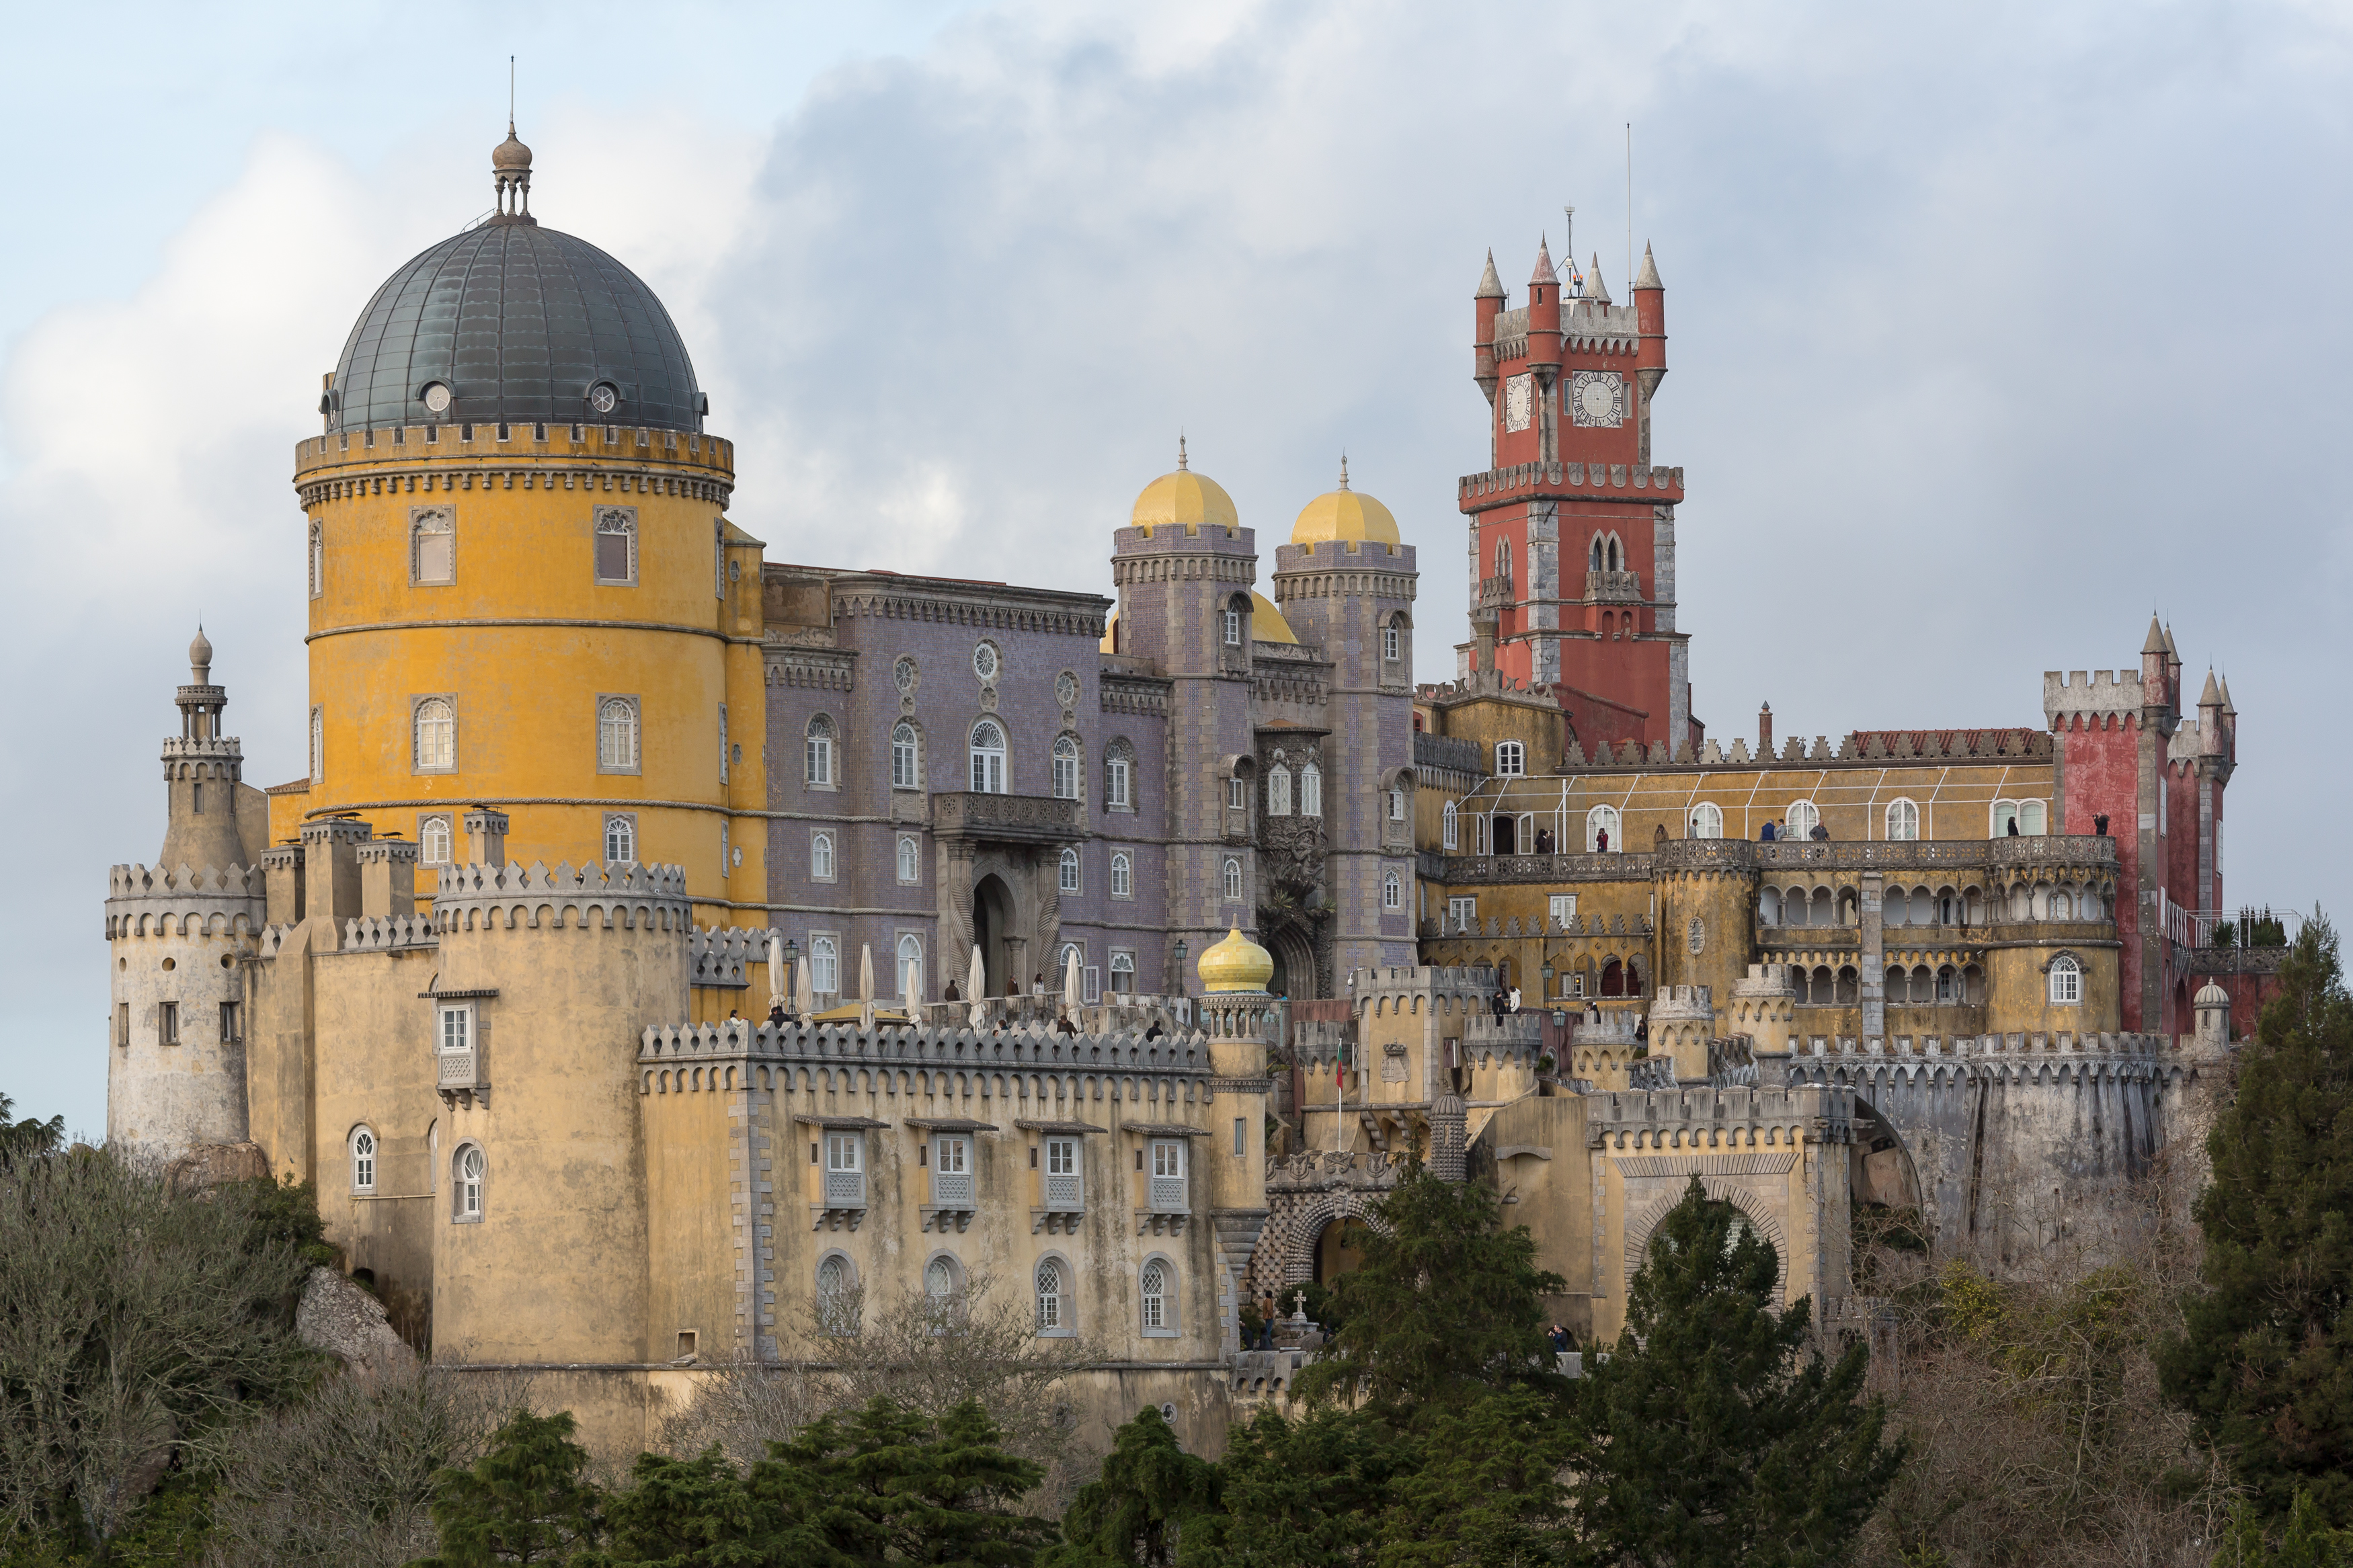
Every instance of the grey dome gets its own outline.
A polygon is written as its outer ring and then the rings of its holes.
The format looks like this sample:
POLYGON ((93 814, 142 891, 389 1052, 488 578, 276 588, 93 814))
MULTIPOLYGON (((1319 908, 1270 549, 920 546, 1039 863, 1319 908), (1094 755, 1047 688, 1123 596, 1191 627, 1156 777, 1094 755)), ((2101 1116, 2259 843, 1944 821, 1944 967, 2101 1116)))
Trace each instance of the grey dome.
POLYGON ((378 289, 354 325, 338 363, 331 399, 338 427, 347 429, 427 424, 608 423, 697 432, 704 406, 687 351, 663 305, 646 285, 617 260, 585 241, 525 220, 490 221, 433 247, 405 264, 378 289), (609 411, 592 409, 588 399, 599 383, 610 384, 617 402, 609 411), (448 387, 448 406, 436 411, 423 399, 435 382, 448 387))

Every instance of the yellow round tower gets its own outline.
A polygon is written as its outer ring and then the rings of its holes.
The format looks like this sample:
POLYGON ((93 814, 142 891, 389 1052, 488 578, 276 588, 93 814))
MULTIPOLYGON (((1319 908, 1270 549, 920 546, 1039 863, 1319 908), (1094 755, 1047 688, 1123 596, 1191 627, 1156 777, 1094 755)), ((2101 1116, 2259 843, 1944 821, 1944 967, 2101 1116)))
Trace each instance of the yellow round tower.
POLYGON ((733 445, 704 431, 707 404, 681 337, 657 296, 625 266, 585 241, 540 226, 528 211, 532 153, 512 133, 493 153, 496 214, 415 257, 379 289, 355 323, 321 398, 323 435, 298 446, 295 482, 308 521, 310 726, 308 782, 272 790, 271 842, 291 842, 305 821, 345 814, 419 846, 417 899, 429 900, 441 868, 470 859, 463 813, 488 805, 511 818, 504 857, 518 862, 682 865, 701 923, 732 924, 727 910, 761 908, 765 896, 760 543, 727 522, 733 445))

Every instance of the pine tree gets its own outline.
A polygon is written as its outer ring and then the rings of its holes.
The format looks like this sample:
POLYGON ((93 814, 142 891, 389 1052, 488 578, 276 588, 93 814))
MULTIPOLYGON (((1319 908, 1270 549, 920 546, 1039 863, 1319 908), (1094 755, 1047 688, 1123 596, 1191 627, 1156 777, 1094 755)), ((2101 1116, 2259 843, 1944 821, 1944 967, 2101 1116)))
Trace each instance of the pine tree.
POLYGON ((1185 1452, 1157 1407, 1146 1406, 1115 1433, 1113 1452, 1104 1459, 1099 1479, 1082 1488, 1061 1520, 1065 1543, 1049 1549, 1039 1559, 1039 1568, 1170 1568, 1176 1562, 1176 1542, 1187 1522, 1212 1511, 1217 1506, 1218 1473, 1214 1465, 1185 1452))
POLYGON ((1381 1548, 1383 1514, 1394 1502, 1396 1483, 1414 1464, 1411 1446, 1388 1426, 1362 1414, 1323 1407, 1294 1422, 1270 1405, 1229 1433, 1228 1451, 1218 1466, 1222 1510, 1188 1522, 1178 1545, 1178 1568, 1323 1568, 1374 1563, 1381 1548))
POLYGON ((2191 1413, 2205 1436, 2222 1449, 2266 1520, 2284 1517, 2301 1489, 2329 1524, 2353 1525, 2353 1003, 2343 984, 2337 935, 2316 913, 2302 929, 2281 970, 2282 992, 2262 1014, 2256 1040, 2244 1053, 2236 1095, 2208 1135, 2212 1178, 2194 1211, 2204 1233, 2203 1292, 2185 1302, 2184 1332, 2163 1348, 2159 1363, 2165 1394, 2191 1413))
POLYGON ((1568 1560, 1574 1543, 1573 1515, 1561 1475, 1571 1439, 1556 1403, 1523 1384, 1483 1396, 1467 1406, 1437 1406, 1416 1438, 1419 1466, 1396 1481, 1393 1504, 1384 1520, 1379 1568, 1531 1568, 1568 1560))
POLYGON ((583 1553, 574 1560, 575 1568, 759 1568, 773 1563, 810 1561, 806 1557, 779 1555, 773 1521, 755 1506, 740 1473, 715 1444, 692 1461, 641 1453, 632 1468, 631 1486, 611 1497, 604 1512, 611 1539, 607 1550, 583 1553))
POLYGON ((575 1421, 569 1411, 544 1417, 520 1409, 497 1431, 489 1451, 469 1469, 446 1469, 437 1476, 433 1516, 442 1545, 438 1555, 422 1560, 416 1568, 481 1568, 499 1563, 563 1563, 595 1542, 600 1530, 598 1489, 585 1478, 590 1457, 573 1438, 575 1421))
POLYGON ((1535 1245, 1525 1227, 1502 1228, 1497 1197, 1483 1183, 1446 1183, 1416 1163, 1377 1206, 1363 1236, 1364 1263, 1335 1284, 1334 1300, 1345 1321, 1328 1352, 1300 1374, 1297 1391, 1309 1400, 1362 1393, 1366 1406, 1394 1424, 1409 1424, 1420 1407, 1467 1403, 1498 1384, 1522 1381, 1562 1394, 1565 1390, 1546 1341, 1542 1295, 1562 1291, 1566 1281, 1535 1267, 1535 1245))
POLYGON ((1777 1315, 1769 1306, 1779 1266, 1772 1247, 1743 1224, 1732 1205, 1709 1200, 1695 1176, 1680 1205, 1661 1223, 1629 1293, 1627 1324, 1610 1357, 1589 1369, 1576 1400, 1570 1462, 1583 1531, 1600 1559, 1676 1568, 1830 1563, 1841 1560, 1902 1464, 1902 1446, 1883 1446, 1883 1407, 1859 1398, 1867 1355, 1855 1346, 1832 1368, 1804 1350, 1810 1332, 1810 1302, 1802 1298, 1777 1315))

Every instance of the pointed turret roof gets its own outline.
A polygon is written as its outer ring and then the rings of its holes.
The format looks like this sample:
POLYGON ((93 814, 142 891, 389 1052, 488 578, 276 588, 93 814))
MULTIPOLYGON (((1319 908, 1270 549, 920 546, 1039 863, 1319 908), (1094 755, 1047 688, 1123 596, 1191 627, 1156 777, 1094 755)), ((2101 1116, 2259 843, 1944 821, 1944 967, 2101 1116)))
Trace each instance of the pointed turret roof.
POLYGON ((2220 681, 2220 690, 2223 711, 2226 716, 2235 717, 2236 710, 2232 700, 2226 676, 2220 681))
POLYGON ((2164 636, 2165 650, 2170 660, 2179 663, 2179 655, 2168 625, 2165 629, 2164 636))
POLYGON ((2151 625, 2141 652, 2145 655, 2153 653, 2161 654, 2167 652, 2167 642, 2161 623, 2153 612, 2151 625))
POLYGON ((1500 280, 1491 247, 1487 254, 1485 268, 1473 299, 1507 299, 1506 292, 1500 280))
POLYGON ((1633 284, 1635 289, 1662 289, 1663 286, 1657 270, 1650 244, 1646 242, 1641 268, 1633 284))
POLYGON ((1608 304, 1612 300, 1604 282, 1597 252, 1593 257, 1590 268, 1587 274, 1584 299, 1608 304))
POLYGON ((1541 237, 1539 250, 1530 281, 1531 285, 1557 285, 1559 280, 1556 270, 1549 256, 1548 247, 1548 237, 1541 237))
POLYGON ((2215 674, 2211 666, 2198 704, 2201 708, 2221 706, 2221 700, 2215 674))

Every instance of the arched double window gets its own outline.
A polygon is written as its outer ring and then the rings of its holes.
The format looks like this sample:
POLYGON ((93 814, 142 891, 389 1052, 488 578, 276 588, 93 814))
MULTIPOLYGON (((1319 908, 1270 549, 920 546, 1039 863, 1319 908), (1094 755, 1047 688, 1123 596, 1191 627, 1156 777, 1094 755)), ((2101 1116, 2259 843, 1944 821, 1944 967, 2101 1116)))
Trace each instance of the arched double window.
POLYGON ((810 989, 817 994, 837 994, 840 987, 839 939, 829 933, 812 936, 810 946, 810 989))
POLYGON ((1060 851, 1059 860, 1058 887, 1061 893, 1076 893, 1081 891, 1081 862, 1077 847, 1065 846, 1060 851))
POLYGON ((1321 768, 1311 759, 1302 765, 1299 777, 1299 811, 1303 816, 1318 817, 1322 816, 1321 768))
POLYGON ((970 788, 973 793, 1002 794, 1007 792, 1006 768, 1007 748, 1004 731, 994 720, 982 720, 974 725, 970 739, 970 788))
POLYGON ((478 1223, 483 1218, 486 1203, 487 1161, 480 1145, 468 1142, 457 1151, 454 1162, 452 1196, 453 1205, 452 1217, 456 1223, 478 1223))
POLYGON ((1292 775, 1289 767, 1279 762, 1269 767, 1266 779, 1266 812, 1269 816, 1289 816, 1292 813, 1292 775))
POLYGON ((891 742, 891 780, 893 789, 914 789, 918 787, 917 732, 913 723, 902 721, 893 727, 891 742))
POLYGON ((611 814, 606 818, 604 837, 606 858, 608 865, 625 865, 634 863, 637 858, 634 816, 625 814, 611 814))
POLYGON ((2046 803, 2040 800, 2025 800, 2019 804, 2019 825, 2022 836, 2038 837, 2045 834, 2046 819, 2046 803))
POLYGON ((1809 838, 1820 821, 1819 810, 1810 800, 1800 800, 1794 803, 1788 808, 1784 820, 1787 831, 1786 837, 1800 839, 1809 838))
POLYGON ((450 817, 446 815, 435 814, 423 816, 418 823, 419 859, 422 864, 436 866, 449 864, 452 858, 453 835, 450 817))
POLYGON ((2082 972, 2080 963, 2072 955, 2062 954, 2052 960, 2049 971, 2049 1000, 2052 1005, 2079 1005, 2082 999, 2082 972))
POLYGON ((377 1144, 375 1137, 371 1129, 362 1125, 353 1132, 350 1142, 351 1161, 351 1187, 353 1192, 360 1194, 374 1193, 376 1182, 377 1144))
POLYGON ((1243 898, 1242 870, 1240 859, 1229 857, 1223 863, 1221 883, 1224 901, 1238 902, 1243 898))
POLYGON ((1081 748, 1076 739, 1067 734, 1056 737, 1051 751, 1051 776, 1052 793, 1057 798, 1079 799, 1082 771, 1081 748))
POLYGON ((834 722, 827 714, 817 714, 809 720, 805 731, 805 782, 809 787, 830 788, 836 784, 834 762, 836 733, 834 722))
POLYGON ((1034 1277, 1037 1332, 1042 1336, 1067 1336, 1075 1332, 1074 1272, 1065 1259, 1050 1255, 1039 1263, 1034 1277))
POLYGON ((633 772, 638 768, 639 748, 638 710, 635 700, 625 698, 608 698, 600 702, 598 710, 598 767, 602 772, 633 772))
POLYGON ((1722 810, 1713 803, 1702 802, 1692 807, 1690 823, 1691 828, 1690 837, 1700 839, 1720 839, 1723 836, 1724 822, 1722 810))
POLYGON ((412 583, 418 585, 446 585, 454 582, 454 511, 448 508, 418 508, 412 517, 411 531, 412 583))
POLYGON ((1885 810, 1885 837, 1891 841, 1914 841, 1919 837, 1919 812, 1916 804, 1908 798, 1900 798, 1889 803, 1885 810))
POLYGON ((1153 1337, 1173 1337, 1177 1331, 1177 1312, 1174 1266, 1166 1258, 1155 1255, 1143 1264, 1138 1279, 1141 1331, 1153 1337))
POLYGON ((1525 744, 1516 741, 1505 741, 1495 743, 1495 772, 1498 776, 1510 777, 1525 776, 1525 744))
POLYGON ((413 713, 413 768, 418 772, 449 772, 456 767, 455 721, 453 706, 448 700, 437 697, 417 701, 413 713))
POLYGON ((1444 803, 1441 814, 1441 838, 1442 847, 1448 850, 1455 850, 1459 844, 1459 811, 1455 802, 1451 799, 1444 803))
POLYGON ((1133 896, 1133 879, 1132 858, 1128 853, 1122 851, 1113 854, 1110 865, 1110 895, 1116 899, 1126 899, 1133 896))
POLYGON ((1586 836, 1586 847, 1588 852, 1602 851, 1617 852, 1622 850, 1620 813, 1613 805, 1602 805, 1591 808, 1588 815, 1586 836))
POLYGON ((896 945, 896 967, 897 994, 903 999, 919 1001, 923 997, 924 973, 923 951, 921 938, 912 931, 900 934, 896 945))
POLYGON ((1508 539, 1497 541, 1494 553, 1493 576, 1508 584, 1514 575, 1512 549, 1508 539))

